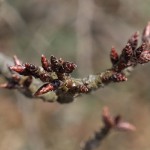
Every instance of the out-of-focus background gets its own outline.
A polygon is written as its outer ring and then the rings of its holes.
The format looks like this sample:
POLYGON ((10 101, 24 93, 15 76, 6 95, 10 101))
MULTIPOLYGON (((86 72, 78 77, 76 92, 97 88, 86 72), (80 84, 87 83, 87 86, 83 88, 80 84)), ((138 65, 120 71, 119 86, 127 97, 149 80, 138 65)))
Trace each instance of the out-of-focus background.
MULTIPOLYGON (((0 0, 0 51, 11 57, 15 54, 25 62, 29 62, 40 65, 40 56, 44 53, 47 57, 54 55, 74 62, 78 65, 78 69, 74 74, 75 77, 84 77, 91 73, 95 73, 103 71, 111 66, 109 58, 110 47, 115 46, 119 53, 125 45, 129 37, 137 30, 141 31, 150 19, 150 0, 140 1, 142 0, 25 0, 0 0)), ((125 119, 134 124, 137 128, 137 132, 119 132, 113 131, 102 144, 98 149, 109 150, 148 150, 150 146, 150 93, 150 64, 137 67, 129 78, 127 82, 110 85, 89 95, 84 96, 77 98, 75 102, 68 104, 61 105, 56 103, 47 103, 37 99, 28 99, 16 91, 0 90, 0 150, 79 150, 82 142, 87 140, 92 134, 102 126, 101 117, 101 111, 103 106, 109 106, 112 114, 121 114, 125 119)))

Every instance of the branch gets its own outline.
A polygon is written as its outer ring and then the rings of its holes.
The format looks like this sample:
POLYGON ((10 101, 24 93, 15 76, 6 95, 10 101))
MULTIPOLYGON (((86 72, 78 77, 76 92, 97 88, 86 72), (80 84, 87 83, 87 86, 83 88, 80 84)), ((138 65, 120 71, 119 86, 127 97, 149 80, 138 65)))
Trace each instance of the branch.
POLYGON ((87 94, 94 90, 96 90, 112 82, 120 82, 127 81, 127 75, 133 68, 139 64, 143 64, 149 62, 150 60, 150 23, 148 23, 143 32, 141 45, 138 48, 138 42, 139 34, 138 32, 134 33, 128 41, 126 45, 121 52, 120 56, 113 46, 110 53, 111 64, 112 62, 112 67, 103 72, 83 78, 72 78, 71 73, 76 69, 77 65, 71 62, 63 60, 62 58, 58 58, 51 56, 49 60, 43 55, 41 57, 41 62, 42 66, 38 66, 28 63, 23 63, 14 55, 14 65, 12 65, 12 61, 6 56, 0 53, 0 72, 3 77, 7 80, 7 83, 0 85, 0 87, 11 89, 17 89, 26 96, 32 98, 40 98, 45 101, 52 102, 56 101, 60 103, 68 103, 73 101, 75 97, 79 96, 82 94, 87 94))

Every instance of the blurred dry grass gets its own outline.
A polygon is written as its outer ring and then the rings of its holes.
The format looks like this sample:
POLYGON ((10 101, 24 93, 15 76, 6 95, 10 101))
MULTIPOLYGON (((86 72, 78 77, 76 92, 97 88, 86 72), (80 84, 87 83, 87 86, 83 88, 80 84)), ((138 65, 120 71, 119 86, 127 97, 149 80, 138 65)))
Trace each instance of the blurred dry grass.
MULTIPOLYGON (((78 72, 75 72, 74 76, 84 76, 90 73, 94 73, 102 71, 110 66, 109 57, 109 52, 112 44, 119 50, 124 46, 129 36, 137 30, 141 30, 149 20, 150 8, 149 10, 150 0, 141 1, 139 0, 112 0, 59 0, 30 0, 26 1, 22 0, 0 0, 0 51, 10 56, 15 54, 24 61, 28 61, 36 64, 40 64, 40 55, 44 54, 48 56, 52 54, 78 63, 78 72)), ((79 149, 80 143, 88 138, 95 130, 99 128, 101 124, 100 117, 101 109, 104 105, 108 105, 113 113, 121 113, 126 119, 136 125, 137 129, 136 133, 121 133, 115 132, 111 133, 101 146, 102 150, 136 150, 149 149, 150 145, 149 141, 150 135, 149 128, 150 118, 149 119, 150 110, 149 102, 150 96, 149 89, 150 91, 149 77, 150 75, 149 64, 138 67, 129 78, 128 82, 117 84, 113 84, 99 91, 95 92, 90 95, 78 98, 74 103, 63 105, 47 103, 37 100, 32 100, 28 99, 16 92, 12 91, 0 90, 0 149, 5 150, 75 150, 79 149)))

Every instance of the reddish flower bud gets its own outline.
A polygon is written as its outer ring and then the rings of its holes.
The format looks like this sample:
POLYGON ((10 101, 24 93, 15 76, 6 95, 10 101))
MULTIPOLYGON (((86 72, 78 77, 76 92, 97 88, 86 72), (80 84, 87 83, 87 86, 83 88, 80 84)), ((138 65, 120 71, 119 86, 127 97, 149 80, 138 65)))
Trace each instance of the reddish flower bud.
POLYGON ((82 85, 81 84, 78 88, 80 93, 86 93, 90 90, 86 87, 88 86, 82 85))
POLYGON ((65 62, 64 61, 63 66, 64 73, 72 73, 73 71, 77 66, 77 65, 71 62, 65 62))
POLYGON ((128 41, 128 44, 129 42, 131 46, 133 51, 137 48, 138 45, 139 33, 138 31, 134 33, 128 41))
POLYGON ((43 69, 46 71, 51 72, 51 70, 50 63, 44 55, 41 56, 41 61, 43 69))
POLYGON ((113 47, 111 48, 110 57, 111 61, 113 65, 114 65, 118 62, 119 58, 118 54, 115 48, 113 47))
POLYGON ((132 56, 133 55, 133 51, 130 43, 127 43, 127 44, 123 50, 122 53, 122 57, 124 58, 125 62, 128 62, 132 56))
POLYGON ((146 50, 142 52, 138 60, 138 64, 139 63, 141 64, 146 63, 150 61, 150 51, 146 50))
POLYGON ((111 80, 114 82, 118 82, 127 81, 127 80, 126 76, 122 73, 114 73, 116 74, 112 75, 111 80))
POLYGON ((147 49, 147 44, 146 43, 142 43, 142 45, 138 48, 135 50, 135 54, 137 58, 138 59, 142 52, 147 49))

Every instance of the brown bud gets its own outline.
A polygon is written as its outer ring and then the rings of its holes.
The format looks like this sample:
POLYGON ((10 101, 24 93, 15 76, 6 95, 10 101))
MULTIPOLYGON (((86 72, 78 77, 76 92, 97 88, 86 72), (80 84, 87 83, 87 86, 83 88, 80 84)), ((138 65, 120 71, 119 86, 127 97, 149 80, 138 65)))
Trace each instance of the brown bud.
POLYGON ((38 67, 32 64, 26 63, 25 64, 26 69, 30 71, 30 72, 34 72, 38 70, 38 67))
POLYGON ((26 63, 25 62, 25 66, 29 76, 30 75, 31 75, 35 77, 35 78, 39 78, 40 74, 39 73, 39 67, 36 66, 32 64, 26 63))

